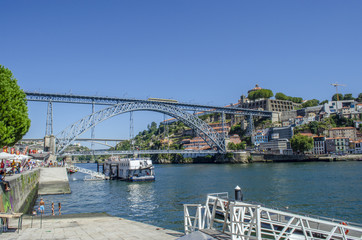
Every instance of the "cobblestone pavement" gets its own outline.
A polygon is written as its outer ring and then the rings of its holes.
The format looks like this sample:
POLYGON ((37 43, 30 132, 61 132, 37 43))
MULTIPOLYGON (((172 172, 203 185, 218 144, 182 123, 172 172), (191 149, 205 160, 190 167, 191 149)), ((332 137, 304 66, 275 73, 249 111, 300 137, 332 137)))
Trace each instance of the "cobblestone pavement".
MULTIPOLYGON (((184 235, 183 233, 129 220, 100 213, 102 214, 74 214, 51 217, 43 217, 42 222, 42 226, 40 229, 40 218, 38 217, 33 219, 33 225, 31 228, 31 217, 24 217, 22 230, 18 233, 13 231, 0 234, 0 239, 4 239, 8 240, 13 239, 30 239, 34 240, 39 239, 72 239, 76 240, 105 239, 130 240, 144 239, 167 240, 176 239, 184 235)), ((10 222, 10 227, 17 226, 17 221, 10 222)))

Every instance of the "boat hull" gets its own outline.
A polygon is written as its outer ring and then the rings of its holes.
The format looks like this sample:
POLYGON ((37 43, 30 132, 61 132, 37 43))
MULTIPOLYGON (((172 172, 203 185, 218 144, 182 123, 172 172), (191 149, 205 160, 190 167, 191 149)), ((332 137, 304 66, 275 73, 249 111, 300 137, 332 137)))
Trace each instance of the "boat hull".
POLYGON ((155 176, 146 176, 138 177, 132 176, 134 177, 131 177, 127 180, 130 181, 134 182, 143 181, 155 181, 155 176))

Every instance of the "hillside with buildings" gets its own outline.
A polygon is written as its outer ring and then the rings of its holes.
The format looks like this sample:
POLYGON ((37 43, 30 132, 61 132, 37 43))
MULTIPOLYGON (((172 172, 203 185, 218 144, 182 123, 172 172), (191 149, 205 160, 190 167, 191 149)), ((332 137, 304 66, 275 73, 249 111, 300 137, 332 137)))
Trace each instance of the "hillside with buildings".
MULTIPOLYGON (((200 112, 195 114, 207 123, 217 132, 226 136, 226 144, 229 152, 247 149, 262 153, 288 155, 301 152, 292 149, 291 141, 296 134, 312 139, 313 145, 303 153, 312 154, 347 154, 362 153, 361 145, 362 139, 361 127, 362 121, 362 93, 355 99, 349 94, 345 94, 345 101, 340 93, 338 101, 334 95, 331 101, 326 100, 320 103, 317 99, 305 100, 299 97, 291 97, 281 93, 276 93, 274 100, 272 90, 263 89, 256 84, 256 87, 248 91, 248 96, 242 95, 237 102, 226 107, 236 107, 269 111, 274 113, 272 119, 258 118, 253 119, 254 128, 252 132, 247 132, 248 122, 244 116, 225 115, 225 120, 221 119, 221 113, 200 112)), ((133 141, 125 141, 116 146, 116 150, 141 149, 167 149, 206 150, 211 149, 202 138, 198 136, 196 130, 188 127, 183 123, 172 118, 164 121, 158 126, 154 122, 145 130, 137 135, 133 141)), ((171 162, 187 162, 188 155, 172 156, 171 162)), ((166 158, 162 154, 153 158, 166 158)))

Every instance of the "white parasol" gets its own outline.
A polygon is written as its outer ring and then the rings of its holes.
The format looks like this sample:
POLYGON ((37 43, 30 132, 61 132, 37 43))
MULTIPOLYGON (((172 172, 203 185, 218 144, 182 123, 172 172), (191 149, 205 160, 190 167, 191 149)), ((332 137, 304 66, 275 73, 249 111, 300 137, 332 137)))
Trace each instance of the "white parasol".
POLYGON ((1 152, 0 155, 0 159, 12 159, 17 155, 13 154, 10 154, 5 152, 1 152))

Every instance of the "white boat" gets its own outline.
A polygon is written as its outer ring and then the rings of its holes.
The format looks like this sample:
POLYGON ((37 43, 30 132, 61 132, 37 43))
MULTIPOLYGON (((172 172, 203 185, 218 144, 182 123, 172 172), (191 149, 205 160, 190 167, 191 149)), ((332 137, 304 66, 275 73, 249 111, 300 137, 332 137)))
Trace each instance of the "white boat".
POLYGON ((122 180, 131 181, 151 181, 155 180, 154 167, 150 158, 119 158, 116 160, 112 159, 105 163, 105 168, 110 170, 108 172, 109 177, 114 178, 118 178, 122 180))

